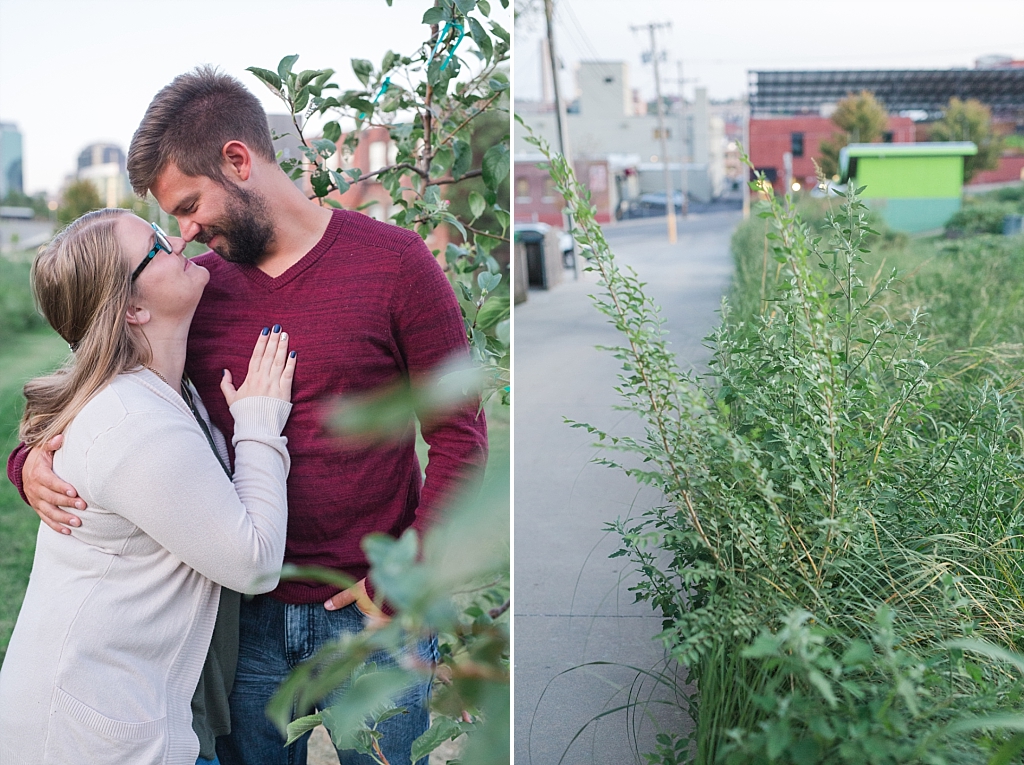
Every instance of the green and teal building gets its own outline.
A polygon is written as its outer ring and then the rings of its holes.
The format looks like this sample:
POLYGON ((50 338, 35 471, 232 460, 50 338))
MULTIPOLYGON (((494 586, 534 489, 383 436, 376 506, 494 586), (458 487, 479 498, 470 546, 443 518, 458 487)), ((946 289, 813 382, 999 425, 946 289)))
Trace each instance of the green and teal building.
POLYGON ((888 226, 894 230, 912 233, 939 229, 960 209, 964 175, 964 157, 977 154, 977 146, 971 142, 927 142, 898 144, 890 143, 850 144, 840 151, 841 181, 859 187, 866 186, 862 196, 870 208, 878 212, 888 226))

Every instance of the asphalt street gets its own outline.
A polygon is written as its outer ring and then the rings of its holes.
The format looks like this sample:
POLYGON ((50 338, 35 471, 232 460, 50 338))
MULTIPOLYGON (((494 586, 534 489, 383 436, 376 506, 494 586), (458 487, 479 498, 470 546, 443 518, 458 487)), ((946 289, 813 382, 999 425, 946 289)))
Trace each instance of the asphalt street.
MULTIPOLYGON (((627 587, 636 580, 624 558, 608 559, 618 540, 603 529, 608 521, 640 513, 658 503, 658 493, 640 488, 621 472, 591 463, 598 451, 585 431, 568 427, 563 418, 589 423, 616 434, 639 434, 636 416, 613 408, 620 403, 614 389, 619 362, 594 346, 617 343, 617 334, 587 297, 599 289, 594 274, 582 274, 577 282, 567 273, 567 281, 549 291, 531 291, 526 302, 515 307, 514 688, 514 735, 516 765, 553 765, 557 762, 620 765, 640 760, 638 752, 652 751, 658 728, 679 730, 690 723, 673 698, 672 688, 638 671, 665 671, 663 647, 651 638, 661 630, 661 619, 645 603, 635 604, 627 587)), ((709 356, 701 341, 718 322, 718 310, 732 273, 728 242, 741 213, 729 211, 694 215, 680 221, 678 243, 668 245, 664 218, 628 221, 606 228, 605 235, 620 261, 632 265, 664 312, 672 348, 683 366, 700 369, 709 356)))

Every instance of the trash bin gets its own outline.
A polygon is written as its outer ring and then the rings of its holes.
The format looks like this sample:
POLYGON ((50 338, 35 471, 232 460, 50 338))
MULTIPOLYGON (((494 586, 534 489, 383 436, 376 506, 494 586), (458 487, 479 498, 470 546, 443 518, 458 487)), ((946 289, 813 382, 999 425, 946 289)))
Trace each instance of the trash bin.
POLYGON ((1024 233, 1024 215, 1018 214, 1011 214, 1005 216, 1003 220, 1003 230, 1002 232, 1004 236, 1014 236, 1024 233))

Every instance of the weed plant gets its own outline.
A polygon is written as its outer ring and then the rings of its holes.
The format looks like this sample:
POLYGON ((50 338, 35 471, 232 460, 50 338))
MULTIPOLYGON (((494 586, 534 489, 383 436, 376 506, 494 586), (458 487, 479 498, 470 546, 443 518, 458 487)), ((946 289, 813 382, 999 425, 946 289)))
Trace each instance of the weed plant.
POLYGON ((634 594, 663 613, 661 640, 697 686, 689 705, 696 727, 690 736, 664 734, 650 762, 739 763, 1010 763, 1024 748, 1024 659, 1024 564, 1021 552, 1024 458, 1019 379, 1006 364, 980 368, 975 360, 961 359, 963 368, 938 371, 929 361, 923 313, 899 302, 895 272, 864 268, 869 237, 884 243, 855 192, 842 199, 841 210, 825 213, 825 237, 816 236, 788 200, 772 200, 761 214, 769 225, 760 269, 739 269, 739 310, 723 304, 721 326, 706 340, 713 354, 709 377, 683 373, 668 349, 662 320, 635 273, 618 265, 594 219, 594 209, 562 157, 549 155, 551 175, 573 215, 577 240, 593 252, 588 265, 600 278, 595 304, 622 334, 623 344, 610 349, 622 363, 617 390, 646 426, 643 438, 622 438, 579 422, 608 449, 641 459, 601 460, 662 491, 664 503, 636 519, 609 524, 622 540, 620 551, 643 574, 634 594))

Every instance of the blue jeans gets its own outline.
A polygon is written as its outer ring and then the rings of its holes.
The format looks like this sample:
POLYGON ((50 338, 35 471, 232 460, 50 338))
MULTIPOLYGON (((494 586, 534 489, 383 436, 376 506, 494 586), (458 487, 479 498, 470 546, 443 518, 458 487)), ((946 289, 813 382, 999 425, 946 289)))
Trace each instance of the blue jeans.
MULTIPOLYGON (((354 604, 337 611, 327 611, 320 603, 301 605, 284 604, 268 596, 258 596, 241 604, 239 657, 230 703, 232 733, 217 740, 217 754, 222 765, 306 765, 308 734, 285 748, 285 739, 266 717, 265 708, 271 697, 294 668, 311 657, 323 645, 347 633, 354 633, 363 630, 366 618, 354 604)), ((406 708, 409 712, 388 719, 379 725, 381 748, 390 765, 410 765, 411 743, 429 727, 430 682, 426 681, 406 692, 394 705, 406 708)), ((372 765, 372 759, 353 750, 338 751, 340 765, 372 765)), ((421 659, 433 665, 438 660, 437 640, 422 640, 417 647, 421 659)), ((394 658, 383 652, 368 658, 380 667, 394 666, 394 658)), ((416 765, 427 765, 425 757, 416 765)))

